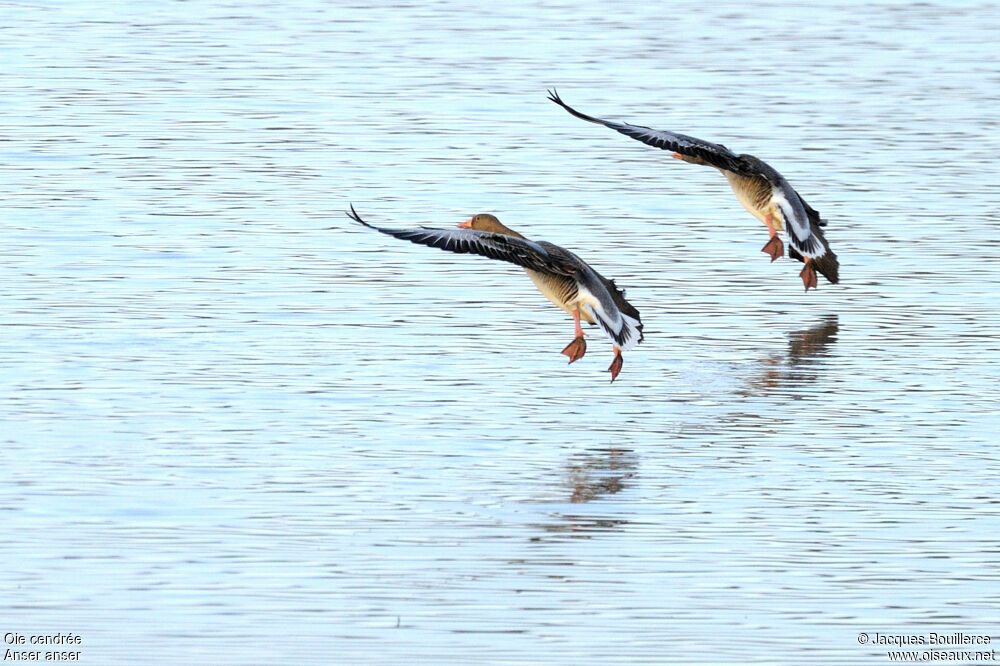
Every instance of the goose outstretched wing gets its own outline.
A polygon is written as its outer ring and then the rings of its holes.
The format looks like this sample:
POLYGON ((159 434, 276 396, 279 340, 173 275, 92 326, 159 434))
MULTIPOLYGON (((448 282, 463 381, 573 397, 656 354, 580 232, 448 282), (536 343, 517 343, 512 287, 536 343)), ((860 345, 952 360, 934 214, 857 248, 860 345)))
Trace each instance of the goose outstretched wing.
POLYGON ((527 239, 501 234, 466 228, 439 229, 422 227, 411 229, 396 229, 379 227, 362 220, 351 204, 351 210, 346 214, 352 219, 367 227, 388 235, 408 241, 457 253, 471 253, 506 262, 537 271, 576 278, 577 268, 563 257, 550 253, 543 245, 527 239))
POLYGON ((748 171, 740 156, 734 153, 725 146, 674 132, 659 130, 627 123, 600 119, 582 113, 571 107, 560 98, 554 89, 549 94, 549 99, 562 107, 571 114, 583 120, 605 126, 651 146, 701 160, 709 165, 744 175, 756 175, 748 171))

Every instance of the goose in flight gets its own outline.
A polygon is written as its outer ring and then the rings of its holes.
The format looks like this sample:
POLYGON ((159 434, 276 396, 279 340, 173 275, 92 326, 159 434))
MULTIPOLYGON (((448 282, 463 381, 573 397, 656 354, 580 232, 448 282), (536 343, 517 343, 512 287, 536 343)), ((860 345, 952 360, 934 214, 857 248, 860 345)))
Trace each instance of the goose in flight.
POLYGON ((605 126, 653 147, 671 151, 673 157, 694 164, 713 166, 721 171, 728 181, 742 205, 767 226, 770 236, 762 251, 770 255, 772 262, 784 254, 784 245, 777 233, 787 230, 791 247, 788 255, 805 263, 800 275, 806 290, 817 287, 817 271, 822 274, 834 285, 839 282, 839 262, 820 229, 826 224, 817 212, 804 201, 781 174, 765 162, 749 154, 736 154, 724 146, 681 134, 620 122, 603 120, 582 113, 567 105, 553 89, 549 94, 549 99, 580 119, 605 126))
POLYGON ((609 370, 613 382, 623 366, 622 352, 630 350, 643 339, 640 314, 625 298, 625 293, 617 288, 613 280, 606 279, 575 254, 559 246, 543 241, 532 241, 505 226, 492 214, 479 214, 451 229, 438 229, 422 227, 410 229, 392 229, 375 226, 363 220, 352 205, 348 217, 364 226, 397 238, 457 253, 472 253, 512 263, 522 267, 544 296, 572 316, 575 324, 575 337, 562 351, 571 363, 583 357, 587 348, 580 320, 597 325, 612 342, 615 356, 609 370))

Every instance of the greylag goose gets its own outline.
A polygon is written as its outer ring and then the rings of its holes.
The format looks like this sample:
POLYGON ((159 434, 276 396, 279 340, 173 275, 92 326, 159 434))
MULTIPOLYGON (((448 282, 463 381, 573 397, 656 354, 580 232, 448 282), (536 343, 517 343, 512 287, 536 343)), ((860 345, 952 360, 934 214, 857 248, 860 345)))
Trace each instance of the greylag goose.
POLYGON ((571 363, 583 357, 587 348, 580 320, 598 325, 613 344, 615 356, 609 369, 612 383, 623 367, 622 352, 630 350, 643 339, 640 314, 625 298, 624 292, 618 289, 613 281, 605 278, 572 252, 545 241, 532 241, 505 226, 492 214, 479 214, 451 229, 418 228, 414 229, 392 229, 375 226, 363 220, 352 205, 348 217, 369 228, 405 240, 458 253, 472 253, 512 263, 522 267, 544 296, 572 316, 575 324, 575 337, 562 351, 571 363))
POLYGON ((723 173, 743 206, 767 226, 770 237, 762 249, 773 261, 784 255, 784 246, 778 234, 786 224, 791 247, 788 255, 805 263, 800 275, 806 290, 817 287, 817 270, 833 284, 839 282, 839 265, 836 255, 831 249, 821 230, 826 223, 798 194, 780 173, 763 161, 749 154, 735 154, 724 146, 681 134, 620 122, 604 120, 584 114, 567 105, 554 90, 549 92, 549 99, 580 119, 605 126, 653 147, 672 151, 672 157, 694 164, 713 166, 723 173))

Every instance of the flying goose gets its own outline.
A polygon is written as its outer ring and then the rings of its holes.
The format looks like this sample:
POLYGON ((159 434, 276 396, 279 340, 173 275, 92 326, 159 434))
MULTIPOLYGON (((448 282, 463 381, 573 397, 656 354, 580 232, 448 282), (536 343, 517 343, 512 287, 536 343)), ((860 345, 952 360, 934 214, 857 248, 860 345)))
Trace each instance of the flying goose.
POLYGON ((784 246, 778 234, 786 223, 791 247, 789 253, 792 258, 803 261, 805 265, 800 275, 806 290, 817 287, 817 270, 835 285, 839 280, 839 265, 836 255, 831 249, 821 230, 826 223, 798 194, 781 174, 763 161, 749 154, 735 154, 724 146, 681 134, 620 122, 604 120, 584 114, 567 105, 553 89, 549 94, 549 99, 580 119, 605 126, 654 147, 672 151, 672 157, 694 164, 709 165, 719 169, 727 179, 741 204, 768 227, 770 238, 761 250, 770 255, 772 262, 784 254, 784 246))
POLYGON ((363 220, 351 205, 349 217, 364 226, 401 239, 458 253, 472 253, 512 263, 521 266, 544 296, 557 306, 571 314, 575 324, 575 337, 562 351, 572 363, 584 356, 586 349, 581 320, 598 325, 613 344, 615 356, 609 369, 612 383, 623 367, 622 352, 630 350, 643 339, 640 314, 625 298, 624 291, 619 290, 613 281, 605 278, 572 252, 545 241, 532 241, 505 226, 492 214, 477 214, 454 229, 436 229, 423 227, 412 229, 393 229, 374 226, 363 220))

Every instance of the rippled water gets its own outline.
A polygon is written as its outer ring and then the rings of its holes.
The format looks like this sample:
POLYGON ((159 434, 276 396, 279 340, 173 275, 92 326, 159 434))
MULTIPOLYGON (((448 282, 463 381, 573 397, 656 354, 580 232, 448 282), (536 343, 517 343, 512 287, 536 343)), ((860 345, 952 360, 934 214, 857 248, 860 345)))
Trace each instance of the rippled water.
POLYGON ((85 663, 884 663, 885 649, 858 645, 858 633, 999 632, 1000 598, 998 213, 1000 68, 994 52, 1000 12, 993 3, 822 2, 807 7, 783 3, 561 4, 407 4, 378 8, 338 3, 13 3, 0 27, 4 99, 0 373, 1 632, 81 634, 85 663), (568 368, 559 351, 572 337, 572 321, 545 301, 516 267, 411 245, 365 230, 342 216, 349 202, 377 225, 452 224, 486 211, 529 236, 565 245, 621 284, 642 313, 646 338, 609 385, 610 344, 593 335, 587 357, 568 368), (841 259, 842 284, 803 294, 797 266, 759 253, 767 232, 739 206, 722 177, 570 116, 544 99, 551 86, 582 111, 700 136, 770 160, 829 221, 828 238, 841 259))

